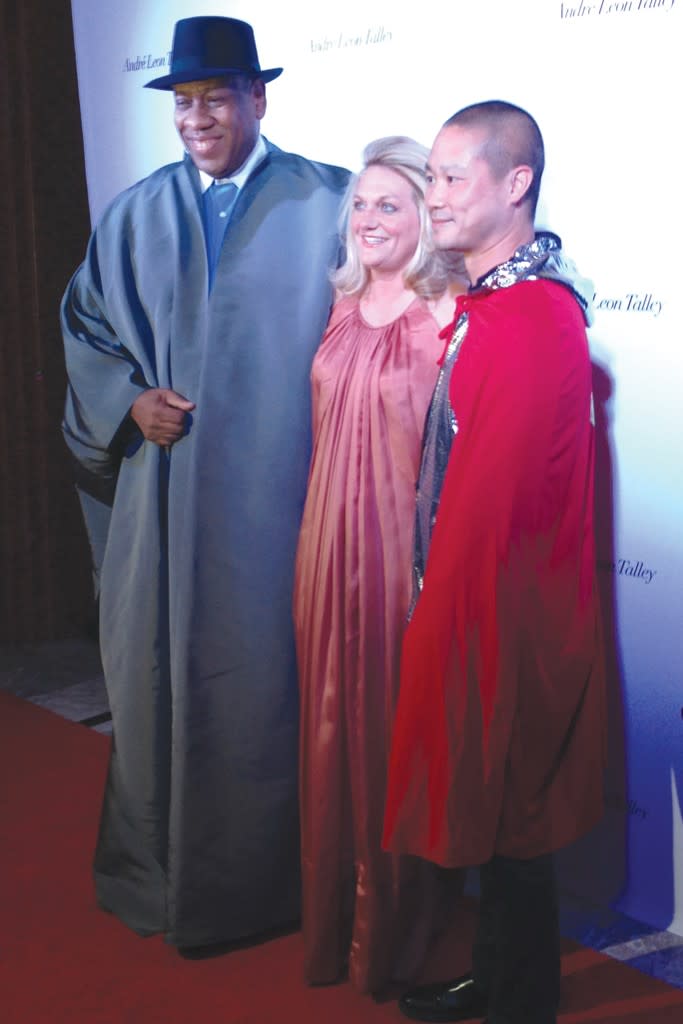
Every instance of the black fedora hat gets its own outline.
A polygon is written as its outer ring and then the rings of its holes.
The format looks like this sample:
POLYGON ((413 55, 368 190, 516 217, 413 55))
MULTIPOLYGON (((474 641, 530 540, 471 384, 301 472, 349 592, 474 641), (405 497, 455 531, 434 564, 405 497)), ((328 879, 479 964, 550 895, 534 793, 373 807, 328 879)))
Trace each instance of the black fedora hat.
POLYGON ((146 83, 145 87, 170 91, 176 84, 221 77, 232 74, 246 74, 268 82, 279 76, 283 68, 261 70, 252 27, 244 21, 227 17, 199 16, 179 20, 175 26, 169 74, 146 83))

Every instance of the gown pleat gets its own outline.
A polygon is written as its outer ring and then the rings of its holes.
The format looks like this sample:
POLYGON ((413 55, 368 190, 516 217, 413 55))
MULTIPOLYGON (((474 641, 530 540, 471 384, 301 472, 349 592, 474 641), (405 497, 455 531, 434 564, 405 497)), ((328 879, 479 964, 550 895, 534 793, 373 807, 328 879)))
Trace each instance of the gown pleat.
POLYGON ((334 982, 348 969, 350 980, 361 991, 377 991, 391 980, 410 980, 421 964, 437 919, 440 884, 437 868, 416 858, 388 854, 380 849, 391 731, 398 691, 400 648, 410 596, 416 485, 424 420, 437 374, 442 345, 437 324, 423 300, 417 297, 393 323, 375 328, 363 319, 357 299, 339 300, 312 368, 314 450, 297 556, 294 608, 301 695, 300 793, 302 825, 303 926, 307 981, 314 984, 334 982))

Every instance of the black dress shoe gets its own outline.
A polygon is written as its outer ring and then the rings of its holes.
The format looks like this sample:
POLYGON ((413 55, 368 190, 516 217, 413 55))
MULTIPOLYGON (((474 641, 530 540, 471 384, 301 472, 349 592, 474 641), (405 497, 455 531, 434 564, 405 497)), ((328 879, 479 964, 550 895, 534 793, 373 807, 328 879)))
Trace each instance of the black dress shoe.
POLYGON ((483 1016, 487 1010, 487 996, 476 985, 470 973, 452 981, 421 986, 406 992, 399 1001, 399 1008, 406 1017, 415 1020, 431 1022, 441 1022, 462 1021, 483 1016))
POLYGON ((257 933, 248 935, 242 938, 215 942, 203 945, 177 946, 177 952, 183 959, 192 960, 200 960, 218 957, 240 950, 263 944, 274 939, 280 938, 299 930, 301 921, 297 920, 257 933))
POLYGON ((181 946, 177 947, 177 952, 183 959, 192 960, 201 960, 219 957, 232 952, 234 948, 234 944, 229 942, 225 942, 194 946, 181 946))

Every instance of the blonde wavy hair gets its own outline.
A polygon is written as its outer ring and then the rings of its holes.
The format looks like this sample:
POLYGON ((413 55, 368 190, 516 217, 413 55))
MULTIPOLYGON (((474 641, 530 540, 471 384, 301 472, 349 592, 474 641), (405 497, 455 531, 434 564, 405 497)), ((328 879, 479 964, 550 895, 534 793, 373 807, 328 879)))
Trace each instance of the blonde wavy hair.
POLYGON ((405 284, 423 298, 435 298, 444 293, 452 276, 447 259, 433 247, 431 225, 425 203, 425 170, 429 150, 411 138, 402 136, 388 136, 370 142, 363 151, 363 165, 360 171, 352 176, 340 208, 339 225, 346 249, 344 263, 332 274, 332 282, 338 292, 344 295, 357 295, 365 289, 369 279, 369 273, 360 260, 356 243, 350 228, 350 217, 353 201, 360 177, 371 166, 386 167, 399 174, 410 184, 419 215, 420 235, 417 247, 403 273, 405 284))

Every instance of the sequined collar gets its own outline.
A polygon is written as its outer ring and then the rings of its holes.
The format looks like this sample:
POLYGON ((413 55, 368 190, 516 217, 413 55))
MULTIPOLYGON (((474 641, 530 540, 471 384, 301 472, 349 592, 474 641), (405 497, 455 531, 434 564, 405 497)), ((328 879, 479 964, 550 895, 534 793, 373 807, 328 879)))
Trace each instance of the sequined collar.
POLYGON ((563 255, 561 239, 556 234, 546 231, 538 231, 535 236, 534 240, 519 247, 510 259, 487 272, 471 286, 470 293, 509 287, 521 281, 543 278, 557 281, 571 290, 580 306, 589 325, 592 321, 592 297, 595 290, 591 281, 580 276, 574 263, 563 255))

